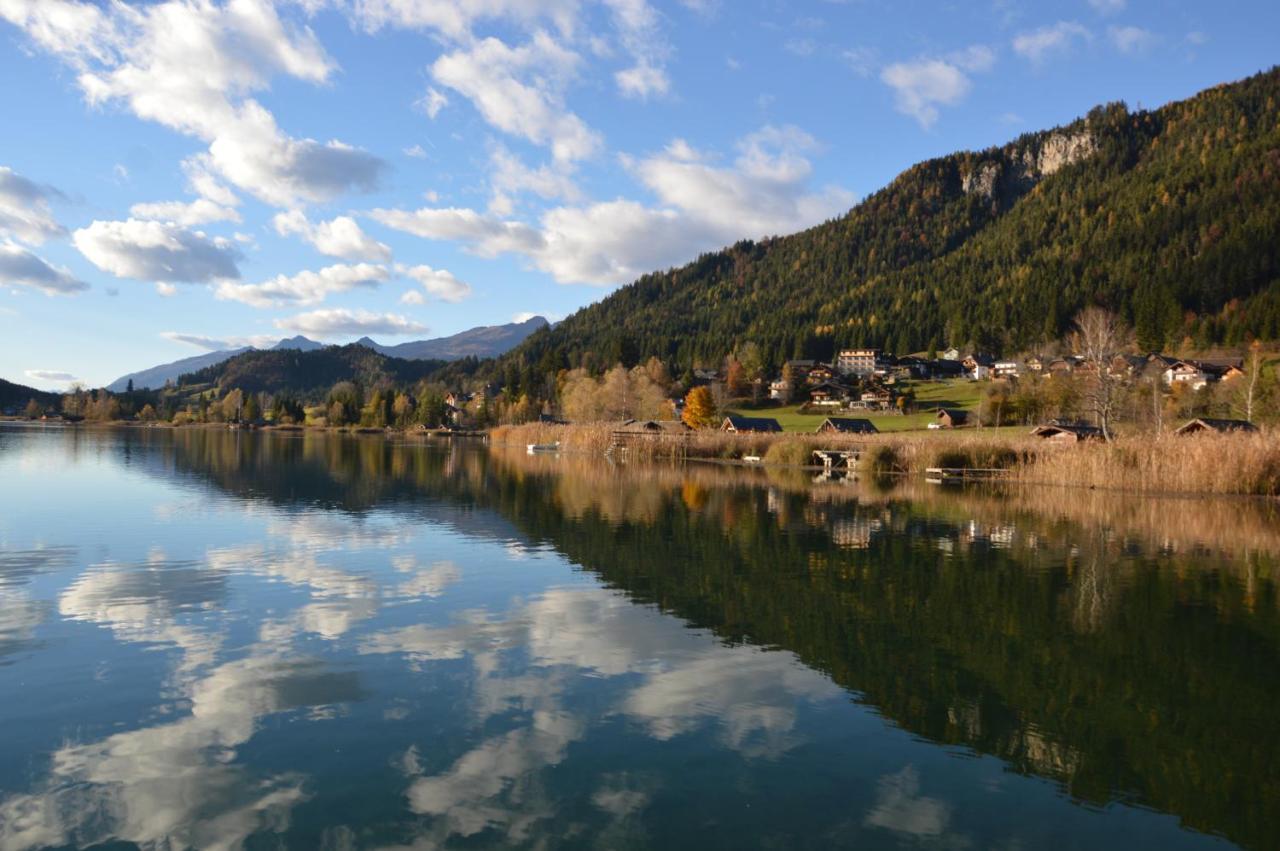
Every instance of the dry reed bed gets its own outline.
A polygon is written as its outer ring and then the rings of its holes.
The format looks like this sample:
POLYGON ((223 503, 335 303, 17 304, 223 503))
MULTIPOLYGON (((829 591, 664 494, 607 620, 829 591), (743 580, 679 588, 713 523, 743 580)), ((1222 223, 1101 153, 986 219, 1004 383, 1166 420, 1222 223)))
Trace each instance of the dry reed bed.
MULTIPOLYGON (((1253 495, 1280 496, 1280 431, 1266 429, 1254 434, 1153 435, 1121 437, 1113 443, 1050 444, 1027 435, 988 436, 980 430, 863 436, 778 434, 734 434, 709 430, 692 433, 687 440, 637 441, 629 451, 631 458, 663 458, 736 459, 755 454, 771 465, 800 466, 812 464, 812 451, 819 448, 865 447, 863 470, 881 472, 920 473, 930 467, 1011 469, 1015 479, 1029 483, 1042 483, 1157 493, 1253 495)), ((565 451, 599 455, 608 451, 616 425, 611 422, 565 426, 535 424, 500 427, 490 432, 493 443, 519 445, 559 442, 565 451)))

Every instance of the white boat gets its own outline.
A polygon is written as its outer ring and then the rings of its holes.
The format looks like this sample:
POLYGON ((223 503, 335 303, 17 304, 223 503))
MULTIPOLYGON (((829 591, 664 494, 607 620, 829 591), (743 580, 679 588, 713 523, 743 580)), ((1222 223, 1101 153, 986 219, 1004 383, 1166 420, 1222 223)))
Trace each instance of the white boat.
POLYGON ((543 453, 551 453, 558 452, 560 448, 559 440, 549 444, 527 444, 527 453, 531 455, 543 453))

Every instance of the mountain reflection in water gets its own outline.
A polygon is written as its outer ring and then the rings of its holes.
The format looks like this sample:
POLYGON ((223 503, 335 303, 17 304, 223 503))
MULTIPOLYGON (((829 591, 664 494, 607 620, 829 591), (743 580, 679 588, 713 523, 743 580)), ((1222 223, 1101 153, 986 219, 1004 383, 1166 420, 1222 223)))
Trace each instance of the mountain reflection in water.
POLYGON ((619 467, 596 461, 409 440, 210 431, 35 429, 0 427, 0 473, 7 484, 0 520, 0 694, 0 760, 0 851, 107 843, 220 849, 281 843, 290 847, 896 847, 904 842, 960 846, 1271 846, 1280 831, 1280 653, 1280 521, 1274 503, 1136 498, 1066 490, 944 491, 906 483, 814 482, 804 473, 705 466, 619 467))

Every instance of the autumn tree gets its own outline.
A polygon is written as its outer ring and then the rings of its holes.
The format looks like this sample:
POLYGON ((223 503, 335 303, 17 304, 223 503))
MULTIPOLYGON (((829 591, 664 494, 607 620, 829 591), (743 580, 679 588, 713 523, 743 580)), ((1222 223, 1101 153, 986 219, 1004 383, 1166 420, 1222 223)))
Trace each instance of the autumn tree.
POLYGON ((698 386, 689 391, 686 397, 684 411, 682 417, 683 422, 692 428, 704 428, 714 426, 717 420, 717 408, 711 390, 705 386, 698 386))
POLYGON ((43 408, 33 398, 29 400, 24 409, 24 416, 28 419, 32 420, 40 418, 43 413, 43 408))
POLYGON ((1128 349, 1133 339, 1133 333, 1116 314, 1097 306, 1088 306, 1077 315, 1071 342, 1076 351, 1084 357, 1091 372, 1085 386, 1086 404, 1107 441, 1113 440, 1113 421, 1119 408, 1124 379, 1113 372, 1112 365, 1116 357, 1128 349))

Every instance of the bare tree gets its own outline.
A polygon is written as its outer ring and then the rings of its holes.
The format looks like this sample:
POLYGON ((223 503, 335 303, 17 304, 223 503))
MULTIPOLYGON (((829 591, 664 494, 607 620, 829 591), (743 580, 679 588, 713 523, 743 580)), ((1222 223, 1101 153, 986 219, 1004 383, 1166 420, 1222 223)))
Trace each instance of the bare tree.
POLYGON ((1107 442, 1113 439, 1112 422, 1119 407, 1124 375, 1117 375, 1113 369, 1113 361, 1128 348, 1132 339, 1132 331, 1113 313, 1101 307, 1090 306, 1083 309, 1077 316, 1071 342, 1077 353, 1084 357, 1092 370, 1086 389, 1087 403, 1107 442))
POLYGON ((1248 373, 1248 382, 1245 401, 1246 420, 1252 423, 1254 415, 1254 403, 1257 384, 1261 369, 1261 344, 1255 339, 1250 346, 1250 356, 1248 373))

